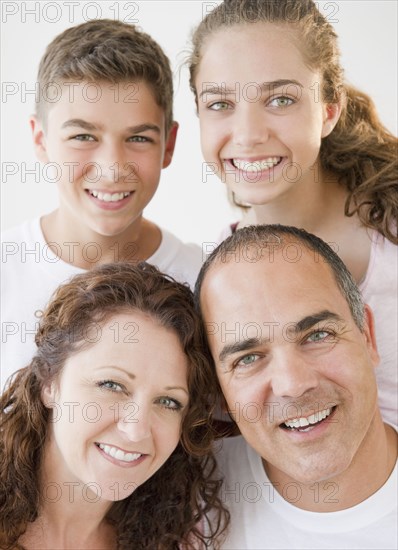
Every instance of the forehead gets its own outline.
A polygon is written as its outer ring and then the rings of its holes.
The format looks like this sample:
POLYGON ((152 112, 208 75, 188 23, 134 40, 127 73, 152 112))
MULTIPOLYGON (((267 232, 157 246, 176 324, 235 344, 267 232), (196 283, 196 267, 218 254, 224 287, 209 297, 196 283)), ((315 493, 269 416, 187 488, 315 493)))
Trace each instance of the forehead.
POLYGON ((89 82, 85 81, 79 82, 70 81, 61 83, 54 83, 43 98, 48 123, 57 123, 64 119, 75 118, 83 118, 88 120, 117 122, 124 125, 128 125, 130 121, 135 122, 138 116, 147 119, 155 119, 164 122, 165 117, 163 109, 157 104, 152 87, 144 81, 122 81, 117 83, 105 82, 89 82))
POLYGON ((116 365, 134 374, 143 373, 146 377, 152 371, 160 376, 180 375, 185 377, 188 361, 179 338, 175 331, 160 324, 158 320, 141 311, 115 313, 110 316, 102 323, 93 322, 87 329, 84 336, 87 343, 81 350, 69 357, 66 364, 83 365, 86 372, 94 370, 101 365, 116 365))
POLYGON ((233 79, 234 75, 238 69, 245 82, 256 81, 264 77, 268 80, 287 79, 313 79, 314 72, 306 65, 303 55, 298 46, 299 42, 298 32, 288 25, 279 25, 261 22, 261 23, 239 25, 232 27, 220 29, 206 39, 202 51, 202 57, 199 68, 198 79, 204 78, 218 82, 222 80, 227 80, 229 76, 233 79))
POLYGON ((250 252, 244 249, 225 261, 219 260, 211 267, 204 280, 201 295, 201 304, 206 323, 229 324, 264 323, 268 322, 283 325, 298 321, 308 315, 327 310, 347 319, 351 318, 349 307, 339 288, 329 265, 316 253, 296 243, 286 242, 278 251, 270 252, 262 250, 250 252))

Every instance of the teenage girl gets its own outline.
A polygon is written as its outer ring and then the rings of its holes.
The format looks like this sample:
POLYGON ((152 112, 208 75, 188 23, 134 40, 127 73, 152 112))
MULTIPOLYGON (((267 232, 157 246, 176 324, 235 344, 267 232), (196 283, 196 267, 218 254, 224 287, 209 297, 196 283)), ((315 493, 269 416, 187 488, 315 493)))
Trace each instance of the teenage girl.
POLYGON ((374 311, 381 362, 377 370, 380 406, 385 420, 397 424, 397 336, 398 332, 397 265, 397 212, 398 208, 397 165, 397 140, 379 121, 373 102, 368 96, 345 82, 334 29, 320 13, 312 0, 226 0, 203 19, 193 35, 193 48, 190 60, 190 84, 195 95, 200 122, 202 149, 205 159, 225 184, 234 202, 244 207, 244 215, 240 222, 229 227, 224 237, 241 227, 252 224, 279 223, 301 227, 321 237, 336 250, 360 285, 364 299, 374 311))

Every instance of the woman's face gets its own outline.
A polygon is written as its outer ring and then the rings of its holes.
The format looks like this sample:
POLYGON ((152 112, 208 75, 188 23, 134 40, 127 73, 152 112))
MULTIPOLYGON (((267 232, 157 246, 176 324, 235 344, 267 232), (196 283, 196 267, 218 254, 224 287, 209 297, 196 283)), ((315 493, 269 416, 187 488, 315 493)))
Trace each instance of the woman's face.
POLYGON ((322 81, 319 74, 308 67, 296 43, 294 31, 287 26, 283 27, 268 23, 259 23, 219 30, 208 38, 204 44, 195 84, 196 88, 201 132, 202 151, 206 162, 242 201, 253 205, 266 204, 283 196, 299 186, 309 191, 318 178, 317 164, 322 138, 329 134, 338 118, 338 108, 326 105, 321 98, 322 81))
POLYGON ((187 379, 188 362, 176 334, 141 312, 115 314, 103 326, 97 325, 87 330, 87 337, 93 344, 71 356, 66 362, 58 380, 43 391, 45 406, 54 409, 45 457, 47 479, 56 480, 60 487, 82 491, 88 501, 105 500, 114 501, 124 499, 155 473, 170 456, 179 442, 183 415, 189 401, 187 379))

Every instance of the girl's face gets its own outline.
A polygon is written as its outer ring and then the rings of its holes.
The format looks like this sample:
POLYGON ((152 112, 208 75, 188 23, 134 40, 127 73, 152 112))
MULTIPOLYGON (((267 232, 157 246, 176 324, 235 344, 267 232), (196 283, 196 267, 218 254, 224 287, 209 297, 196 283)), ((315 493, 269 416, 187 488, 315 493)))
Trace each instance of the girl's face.
POLYGON ((116 314, 106 322, 87 331, 87 337, 93 345, 69 357, 64 366, 59 379, 42 393, 46 406, 54 410, 45 457, 46 478, 56 482, 61 490, 70 490, 70 486, 90 503, 100 499, 115 501, 125 498, 155 473, 170 456, 179 442, 184 411, 188 407, 187 359, 176 334, 141 312, 116 314))
POLYGON ((327 106, 321 99, 322 82, 319 74, 308 67, 294 41, 295 32, 287 26, 282 27, 267 23, 259 23, 219 30, 205 42, 196 80, 196 86, 203 156, 208 164, 242 201, 251 204, 265 204, 280 197, 299 184, 301 189, 318 181, 317 162, 322 138, 331 132, 338 118, 338 106, 327 106))

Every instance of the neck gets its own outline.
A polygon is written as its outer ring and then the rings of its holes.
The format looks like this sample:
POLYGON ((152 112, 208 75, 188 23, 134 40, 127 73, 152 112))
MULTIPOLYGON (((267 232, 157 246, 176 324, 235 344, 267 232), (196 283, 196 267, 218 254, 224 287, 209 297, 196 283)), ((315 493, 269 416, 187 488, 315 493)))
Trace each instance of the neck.
POLYGON ((294 502, 295 507, 314 512, 333 512, 343 510, 361 503, 381 488, 388 479, 394 469, 397 458, 397 434, 393 428, 382 423, 380 412, 373 423, 366 438, 348 468, 344 471, 329 478, 321 479, 315 479, 308 483, 303 483, 292 478, 284 472, 263 461, 264 468, 275 489, 283 496, 282 488, 291 482, 299 489, 300 499, 294 502))
POLYGON ((301 227, 312 233, 320 234, 328 231, 329 225, 331 229, 340 218, 344 218, 344 206, 347 195, 346 189, 337 181, 337 177, 332 173, 320 169, 316 178, 312 173, 306 180, 297 182, 288 192, 266 204, 253 205, 244 216, 240 226, 264 224, 280 224, 301 227))
POLYGON ((97 265, 118 261, 127 261, 133 263, 146 260, 157 250, 161 241, 161 234, 159 228, 151 222, 141 217, 137 218, 124 232, 111 236, 106 236, 98 233, 86 226, 82 227, 77 224, 71 223, 69 218, 60 208, 41 218, 41 225, 45 240, 53 252, 65 262, 80 268, 89 270, 97 265))

